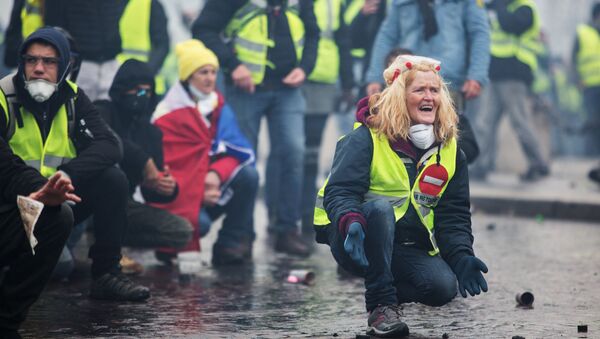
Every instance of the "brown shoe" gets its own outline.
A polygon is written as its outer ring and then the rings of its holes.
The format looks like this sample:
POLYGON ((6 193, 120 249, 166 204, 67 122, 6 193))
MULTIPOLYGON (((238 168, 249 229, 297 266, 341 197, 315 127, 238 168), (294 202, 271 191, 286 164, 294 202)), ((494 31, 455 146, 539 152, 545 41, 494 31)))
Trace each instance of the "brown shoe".
POLYGON ((252 246, 250 242, 243 241, 236 246, 231 247, 227 247, 216 244, 213 247, 213 254, 211 262, 212 262, 213 266, 238 265, 248 262, 252 261, 252 246))
POLYGON ((298 256, 305 257, 309 256, 311 253, 309 246, 305 243, 300 235, 295 232, 287 232, 276 235, 275 248, 276 251, 298 256))

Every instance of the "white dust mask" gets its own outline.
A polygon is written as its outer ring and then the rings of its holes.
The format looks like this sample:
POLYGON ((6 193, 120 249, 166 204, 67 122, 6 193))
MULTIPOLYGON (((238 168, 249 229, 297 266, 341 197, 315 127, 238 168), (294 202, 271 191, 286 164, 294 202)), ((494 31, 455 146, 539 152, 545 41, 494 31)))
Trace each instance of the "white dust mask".
POLYGON ((417 124, 410 127, 409 132, 409 138, 416 147, 420 149, 425 150, 429 148, 435 141, 435 136, 433 128, 433 125, 429 124, 417 124))
POLYGON ((43 102, 49 99, 53 94, 53 93, 57 91, 57 84, 41 79, 36 79, 29 81, 25 81, 25 88, 29 93, 34 100, 38 102, 43 102))

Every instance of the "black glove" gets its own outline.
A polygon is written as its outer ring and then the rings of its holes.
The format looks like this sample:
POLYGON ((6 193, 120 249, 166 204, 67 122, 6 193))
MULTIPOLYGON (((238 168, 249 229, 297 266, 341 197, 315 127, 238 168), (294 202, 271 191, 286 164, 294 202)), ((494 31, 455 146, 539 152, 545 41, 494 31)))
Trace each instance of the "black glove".
POLYGON ((462 296, 467 298, 467 290, 471 296, 479 295, 480 291, 487 292, 488 288, 486 281, 481 272, 487 273, 489 268, 479 259, 473 256, 466 256, 461 258, 456 265, 455 272, 459 285, 459 290, 462 296))

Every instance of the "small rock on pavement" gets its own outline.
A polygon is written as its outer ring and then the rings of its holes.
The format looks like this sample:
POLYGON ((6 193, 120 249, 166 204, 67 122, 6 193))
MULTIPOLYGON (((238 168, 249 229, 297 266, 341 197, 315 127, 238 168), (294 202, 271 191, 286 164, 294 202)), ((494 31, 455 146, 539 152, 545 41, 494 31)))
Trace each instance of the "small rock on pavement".
POLYGON ((520 336, 516 335, 518 336, 513 336, 512 339, 525 339, 525 337, 520 336))
POLYGON ((588 326, 586 325, 578 325, 577 328, 577 332, 580 333, 587 333, 588 331, 588 326))
POLYGON ((487 230, 494 230, 496 228, 496 224, 494 223, 489 223, 487 226, 487 230))
POLYGON ((446 333, 445 333, 442 335, 442 339, 449 339, 449 335, 446 333))

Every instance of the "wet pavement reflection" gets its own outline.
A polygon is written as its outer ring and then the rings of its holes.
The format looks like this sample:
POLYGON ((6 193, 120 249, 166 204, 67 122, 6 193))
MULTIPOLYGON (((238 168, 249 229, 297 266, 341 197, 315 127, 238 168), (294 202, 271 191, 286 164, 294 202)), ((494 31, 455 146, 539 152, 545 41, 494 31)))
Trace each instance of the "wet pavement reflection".
MULTIPOLYGON (((216 269, 210 265, 210 239, 203 243, 202 270, 191 278, 180 277, 176 266, 166 267, 155 260, 151 251, 129 251, 130 256, 144 263, 145 273, 131 278, 152 288, 152 298, 144 303, 121 303, 91 300, 87 296, 89 281, 87 264, 80 264, 70 282, 52 282, 32 309, 22 331, 24 338, 49 338, 115 337, 122 338, 281 338, 323 337, 354 338, 365 333, 366 321, 362 281, 339 273, 327 247, 318 244, 312 257, 300 259, 276 253, 268 246, 268 237, 260 231, 254 249, 254 264, 245 266, 216 269), (287 283, 289 271, 306 268, 316 274, 314 285, 287 283)), ((489 265, 490 273, 486 275, 490 289, 489 293, 473 298, 457 298, 446 306, 437 308, 414 304, 404 304, 403 310, 412 338, 496 338, 519 336, 526 338, 600 338, 600 294, 597 290, 600 282, 600 224, 546 221, 474 215, 475 252, 489 265), (536 296, 532 308, 516 307, 515 294, 530 291, 536 296), (577 333, 577 325, 587 325, 588 333, 577 333)))

